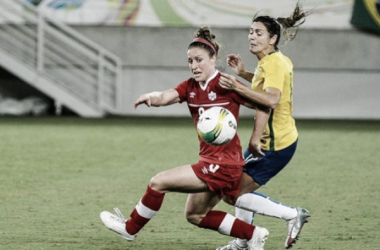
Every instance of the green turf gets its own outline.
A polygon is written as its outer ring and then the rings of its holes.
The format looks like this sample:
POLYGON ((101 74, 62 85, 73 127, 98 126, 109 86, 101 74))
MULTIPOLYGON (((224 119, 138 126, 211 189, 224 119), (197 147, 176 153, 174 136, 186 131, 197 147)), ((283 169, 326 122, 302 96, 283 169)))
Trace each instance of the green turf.
MULTIPOLYGON (((127 216, 144 191, 149 180, 156 172, 179 165, 197 162, 198 147, 191 119, 143 118, 84 119, 74 118, 0 118, 0 250, 68 249, 96 250, 127 249, 185 250, 207 250, 226 243, 230 238, 188 224, 183 216, 186 194, 168 194, 161 210, 140 234, 135 242, 130 243, 123 240, 103 226, 99 218, 99 212, 118 206, 127 216)), ((326 121, 298 121, 300 136, 298 152, 289 166, 260 191, 289 205, 305 206, 312 214, 311 221, 305 226, 300 242, 292 249, 313 249, 371 250, 379 249, 380 235, 379 194, 380 158, 379 154, 380 122, 326 121)), ((285 223, 278 219, 256 216, 256 223, 269 229, 271 233, 265 249, 282 249, 286 228, 285 223)), ((239 127, 242 143, 246 145, 251 129, 252 121, 244 120, 239 127)), ((233 213, 233 208, 221 203, 218 208, 233 213)))

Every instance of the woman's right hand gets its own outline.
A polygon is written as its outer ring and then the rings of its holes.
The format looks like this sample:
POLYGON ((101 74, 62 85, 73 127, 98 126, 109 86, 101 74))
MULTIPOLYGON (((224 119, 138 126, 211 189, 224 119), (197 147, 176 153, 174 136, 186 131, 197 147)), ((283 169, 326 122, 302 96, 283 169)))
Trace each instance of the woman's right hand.
POLYGON ((151 106, 151 101, 150 97, 146 94, 145 94, 143 95, 142 95, 138 98, 134 104, 134 109, 136 109, 140 104, 144 104, 149 107, 151 106))
POLYGON ((236 54, 230 54, 228 55, 227 56, 227 63, 229 66, 233 71, 236 75, 241 76, 245 71, 245 67, 243 62, 239 54, 235 55, 236 54))

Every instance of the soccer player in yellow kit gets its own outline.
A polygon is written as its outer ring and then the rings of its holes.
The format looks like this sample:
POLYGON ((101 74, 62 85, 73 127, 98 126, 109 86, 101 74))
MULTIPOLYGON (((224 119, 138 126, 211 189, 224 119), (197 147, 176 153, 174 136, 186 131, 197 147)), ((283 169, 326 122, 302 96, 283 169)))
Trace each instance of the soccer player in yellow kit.
MULTIPOLYGON (((306 16, 311 12, 304 12, 298 3, 291 16, 284 18, 275 18, 267 16, 257 16, 253 20, 248 37, 250 48, 250 52, 257 56, 259 61, 254 73, 247 71, 239 55, 230 54, 227 58, 227 63, 237 75, 251 82, 251 88, 237 84, 236 77, 223 73, 219 82, 222 87, 229 89, 258 104, 256 111, 255 124, 248 148, 244 155, 245 163, 238 199, 223 199, 236 207, 236 217, 251 223, 254 213, 257 213, 283 219, 287 222, 288 233, 285 242, 285 248, 290 248, 298 239, 301 229, 311 215, 305 208, 287 206, 273 200, 263 194, 253 192, 276 175, 289 163, 296 150, 298 138, 298 134, 294 119, 292 115, 293 109, 293 65, 290 59, 283 54, 278 48, 282 27, 286 42, 292 40, 295 36, 298 26, 304 22, 306 16), (291 34, 291 28, 295 28, 295 33, 291 34)), ((216 250, 247 250, 246 240, 237 239, 216 250)))

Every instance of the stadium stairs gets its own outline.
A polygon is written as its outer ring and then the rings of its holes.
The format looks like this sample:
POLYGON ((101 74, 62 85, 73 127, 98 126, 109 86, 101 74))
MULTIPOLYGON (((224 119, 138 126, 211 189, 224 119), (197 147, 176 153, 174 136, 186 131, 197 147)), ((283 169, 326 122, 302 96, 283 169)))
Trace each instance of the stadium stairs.
POLYGON ((119 114, 121 99, 121 60, 116 56, 89 39, 77 32, 72 28, 63 23, 44 16, 35 6, 23 0, 2 0, 0 11, 0 66, 7 70, 25 82, 53 99, 58 107, 65 107, 82 117, 103 117, 109 114, 119 114))

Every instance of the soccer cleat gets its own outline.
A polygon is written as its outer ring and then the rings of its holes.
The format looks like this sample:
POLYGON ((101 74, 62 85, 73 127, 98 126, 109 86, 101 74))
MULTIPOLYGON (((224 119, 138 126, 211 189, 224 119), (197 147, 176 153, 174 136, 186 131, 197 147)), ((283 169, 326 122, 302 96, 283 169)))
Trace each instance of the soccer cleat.
POLYGON ((238 244, 237 246, 237 240, 236 239, 232 241, 231 241, 226 245, 218 248, 215 250, 248 250, 248 246, 242 247, 241 248, 238 244))
POLYGON ((292 219, 287 221, 288 233, 285 243, 285 248, 288 249, 292 247, 297 241, 299 238, 300 233, 302 228, 304 224, 308 222, 308 218, 311 216, 308 210, 301 208, 297 207, 297 216, 292 219))
POLYGON ((269 232, 267 229, 256 226, 254 232, 253 231, 253 236, 248 242, 248 249, 251 250, 264 250, 264 246, 269 234, 269 232))
POLYGON ((109 229, 119 234, 120 236, 128 241, 132 241, 136 238, 137 234, 133 235, 130 235, 126 230, 126 220, 124 216, 118 208, 114 208, 116 214, 113 214, 107 211, 105 211, 101 212, 100 217, 105 226, 109 229))

